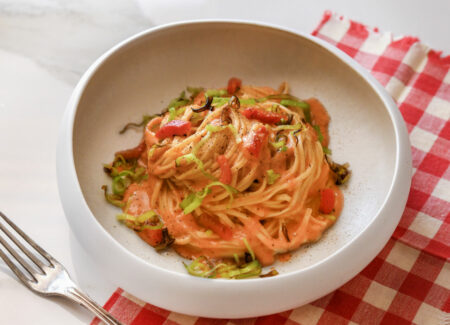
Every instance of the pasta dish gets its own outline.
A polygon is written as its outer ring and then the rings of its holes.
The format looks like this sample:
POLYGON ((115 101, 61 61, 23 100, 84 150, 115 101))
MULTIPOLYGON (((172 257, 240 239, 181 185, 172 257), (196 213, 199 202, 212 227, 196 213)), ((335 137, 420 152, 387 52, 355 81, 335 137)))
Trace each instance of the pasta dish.
POLYGON ((239 79, 231 77, 226 88, 210 89, 189 87, 170 103, 160 115, 144 116, 142 123, 128 123, 121 132, 138 127, 144 127, 142 140, 136 147, 116 152, 114 162, 103 167, 112 180, 111 192, 103 185, 106 199, 123 210, 116 218, 158 251, 172 246, 179 255, 194 262, 184 265, 190 274, 203 277, 235 279, 278 274, 275 269, 261 275, 262 266, 272 265, 276 259, 287 260, 292 252, 303 244, 319 240, 325 230, 335 223, 343 207, 343 196, 338 186, 346 182, 350 175, 347 164, 339 165, 330 159, 328 127, 330 118, 322 104, 316 99, 301 100, 289 93, 289 85, 283 82, 279 89, 243 85, 239 79))

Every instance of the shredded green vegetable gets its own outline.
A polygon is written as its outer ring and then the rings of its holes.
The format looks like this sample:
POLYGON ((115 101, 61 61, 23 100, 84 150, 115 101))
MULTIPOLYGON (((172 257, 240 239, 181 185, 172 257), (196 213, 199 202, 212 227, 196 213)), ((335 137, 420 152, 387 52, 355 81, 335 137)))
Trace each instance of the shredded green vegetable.
POLYGON ((306 102, 302 101, 298 101, 286 99, 282 100, 281 100, 280 104, 286 106, 297 107, 302 109, 305 117, 305 120, 309 123, 311 123, 311 118, 310 105, 306 102))
POLYGON ((302 128, 302 124, 300 123, 293 125, 281 125, 277 126, 277 129, 280 130, 297 130, 302 128))
POLYGON ((201 205, 203 200, 211 191, 207 186, 206 188, 205 188, 201 191, 189 194, 180 204, 180 208, 183 209, 183 214, 188 214, 192 212, 196 209, 201 205))
POLYGON ((122 171, 116 176, 113 178, 112 185, 112 189, 114 194, 117 195, 123 195, 125 191, 132 182, 141 180, 144 175, 145 171, 145 168, 141 167, 137 167, 134 172, 130 170, 126 170, 122 171))
POLYGON ((227 127, 232 132, 236 139, 236 142, 239 143, 242 141, 235 127, 231 124, 230 124, 223 126, 218 126, 209 124, 204 128, 208 131, 212 133, 218 132, 226 129, 227 127))
POLYGON ((176 158, 175 163, 177 167, 180 165, 181 160, 186 160, 187 162, 191 162, 195 163, 203 174, 207 177, 212 180, 216 180, 216 178, 210 174, 205 171, 203 162, 192 152, 190 153, 176 158))
POLYGON ((200 87, 192 87, 188 86, 187 89, 187 91, 191 94, 191 98, 193 98, 197 96, 200 92, 204 91, 204 88, 200 87))
POLYGON ((140 231, 147 229, 155 230, 163 228, 163 224, 158 215, 154 211, 150 210, 138 216, 135 216, 125 213, 120 214, 116 217, 118 221, 123 222, 127 227, 135 230, 140 231))
POLYGON ((322 215, 322 216, 331 220, 334 221, 336 220, 336 216, 329 214, 324 214, 326 215, 322 215))
POLYGON ((185 91, 182 91, 178 97, 171 100, 167 106, 166 108, 169 109, 173 107, 175 109, 181 106, 187 105, 189 102, 189 100, 185 98, 185 91))
POLYGON ((272 169, 268 169, 270 170, 267 170, 267 176, 268 178, 267 183, 270 185, 274 184, 276 181, 280 176, 280 174, 275 173, 272 169))
POLYGON ((212 278, 235 279, 241 279, 245 278, 258 276, 261 272, 262 267, 258 260, 254 260, 248 263, 243 264, 239 266, 236 264, 230 264, 222 262, 215 265, 204 256, 200 256, 199 258, 195 259, 192 263, 188 265, 183 263, 185 267, 189 274, 199 277, 212 278))
POLYGON ((168 111, 169 111, 169 121, 171 121, 175 119, 179 116, 184 113, 186 108, 184 107, 182 107, 178 109, 174 107, 170 107, 168 111))
POLYGON ((290 106, 304 108, 310 108, 310 106, 307 102, 301 101, 297 101, 288 99, 285 99, 281 100, 280 104, 284 106, 290 106))
POLYGON ((255 260, 255 255, 253 251, 246 238, 243 238, 243 241, 247 249, 251 256, 253 261, 255 260))
POLYGON ((273 104, 268 110, 271 112, 277 112, 278 110, 278 104, 273 104))
POLYGON ((124 126, 119 132, 119 134, 123 134, 124 133, 131 127, 140 127, 145 126, 147 125, 149 121, 158 116, 159 115, 143 115, 142 121, 138 123, 132 122, 129 123, 124 126))
POLYGON ((323 151, 326 154, 331 154, 331 150, 325 146, 324 147, 323 142, 324 138, 319 126, 318 125, 314 125, 313 127, 315 130, 317 134, 319 142, 321 143, 323 151))
POLYGON ((193 113, 190 120, 192 124, 196 125, 202 121, 203 121, 204 118, 202 114, 194 112, 193 113))
MULTIPOLYGON (((212 104, 218 106, 222 106, 228 103, 230 99, 230 97, 214 97, 213 100, 212 104)), ((249 99, 239 99, 240 104, 243 105, 252 105, 256 104, 257 101, 256 100, 252 98, 247 98, 249 99)))
POLYGON ((232 187, 223 183, 219 181, 215 181, 208 184, 203 190, 194 193, 190 193, 180 204, 180 208, 183 209, 184 214, 188 214, 192 212, 196 209, 201 205, 203 200, 207 195, 211 193, 211 187, 216 186, 220 186, 224 188, 228 193, 230 197, 229 206, 233 202, 234 196, 238 191, 232 187))
POLYGON ((324 140, 323 134, 322 134, 319 126, 318 125, 314 125, 313 127, 315 130, 318 136, 318 139, 321 144, 323 143, 323 138, 324 140))
POLYGON ((101 187, 104 191, 104 194, 105 198, 109 203, 118 207, 122 207, 126 205, 125 204, 122 200, 122 197, 118 196, 119 195, 109 194, 107 192, 107 187, 108 186, 104 185, 101 187))
POLYGON ((287 146, 284 144, 286 144, 284 140, 280 140, 282 141, 274 142, 270 142, 272 146, 276 149, 281 151, 284 152, 287 150, 287 146))
POLYGON ((228 94, 227 90, 223 89, 210 89, 206 91, 205 94, 206 97, 217 97, 224 96, 228 94))
POLYGON ((114 160, 111 164, 104 164, 103 166, 105 171, 109 176, 114 177, 118 175, 119 175, 120 171, 123 170, 133 170, 136 166, 138 161, 134 160, 126 161, 123 157, 122 155, 117 155, 114 160))

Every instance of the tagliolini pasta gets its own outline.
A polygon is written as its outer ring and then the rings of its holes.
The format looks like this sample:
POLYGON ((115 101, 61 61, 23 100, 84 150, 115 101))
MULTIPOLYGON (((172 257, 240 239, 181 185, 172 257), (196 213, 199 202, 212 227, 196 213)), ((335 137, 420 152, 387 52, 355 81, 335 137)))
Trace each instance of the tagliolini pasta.
MULTIPOLYGON (((261 266, 271 265, 277 256, 286 259, 289 253, 303 244, 317 241, 326 229, 335 223, 343 207, 343 196, 337 185, 344 183, 350 176, 347 166, 334 163, 329 157, 328 113, 317 99, 301 100, 289 94, 287 84, 283 83, 278 90, 268 87, 243 86, 238 78, 230 78, 227 89, 188 88, 192 96, 187 97, 184 92, 170 103, 165 112, 152 116, 146 116, 141 124, 145 127, 142 140, 137 147, 117 152, 113 163, 105 166, 105 170, 113 179, 112 194, 105 193, 107 200, 123 209, 118 219, 131 228, 144 240, 158 250, 171 246, 184 258, 195 260, 185 268, 192 274, 205 277, 242 278, 261 275, 261 266)), ((124 130, 137 124, 129 123, 124 130)), ((273 270, 268 275, 274 275, 277 271, 273 270)))

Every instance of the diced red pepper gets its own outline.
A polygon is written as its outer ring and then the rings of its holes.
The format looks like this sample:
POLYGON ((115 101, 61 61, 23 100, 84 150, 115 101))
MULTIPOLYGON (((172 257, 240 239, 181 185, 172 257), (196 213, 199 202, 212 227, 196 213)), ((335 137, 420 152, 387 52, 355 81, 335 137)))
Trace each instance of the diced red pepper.
POLYGON ((232 77, 234 78, 230 78, 228 82, 227 90, 230 95, 232 95, 237 91, 240 89, 242 82, 240 79, 236 78, 232 77))
POLYGON ((262 147, 266 141, 268 136, 268 134, 267 129, 263 126, 262 126, 255 131, 254 130, 252 136, 246 139, 245 147, 250 153, 251 154, 256 157, 259 157, 260 152, 262 147))
POLYGON ((144 141, 140 141, 142 142, 136 147, 130 149, 119 151, 115 153, 116 156, 121 155, 125 160, 134 159, 138 159, 146 149, 146 145, 144 141))
POLYGON ((227 226, 222 224, 217 218, 204 214, 203 214, 199 216, 197 220, 199 224, 212 231, 225 240, 231 240, 233 235, 232 229, 231 228, 227 226))
POLYGON ((320 195, 321 195, 320 204, 319 210, 323 213, 328 214, 332 212, 334 208, 335 204, 335 194, 334 190, 330 188, 326 188, 326 189, 321 190, 320 195))
POLYGON ((177 120, 172 120, 166 124, 161 127, 155 134, 158 139, 163 139, 172 136, 179 135, 177 136, 186 135, 191 129, 191 124, 189 121, 177 120))
POLYGON ((250 107, 245 109, 242 113, 243 115, 249 119, 255 119, 267 124, 275 124, 280 122, 282 118, 286 117, 285 116, 281 114, 267 111, 252 107, 250 107))
POLYGON ((138 232, 139 237, 152 246, 156 246, 156 245, 160 244, 163 238, 162 231, 162 229, 145 229, 143 230, 138 232))
POLYGON ((225 184, 230 184, 232 175, 231 174, 231 169, 228 160, 225 155, 220 155, 219 157, 218 155, 217 161, 220 167, 221 171, 221 175, 219 181, 225 184))

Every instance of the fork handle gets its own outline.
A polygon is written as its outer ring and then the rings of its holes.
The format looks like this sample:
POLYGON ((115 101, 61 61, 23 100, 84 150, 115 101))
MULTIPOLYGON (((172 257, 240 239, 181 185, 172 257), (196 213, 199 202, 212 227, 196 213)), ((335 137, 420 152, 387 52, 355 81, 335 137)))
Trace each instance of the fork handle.
POLYGON ((119 321, 107 311, 90 298, 89 296, 76 287, 70 287, 67 291, 65 296, 70 299, 86 308, 96 315, 100 319, 105 323, 109 325, 124 325, 119 321))

